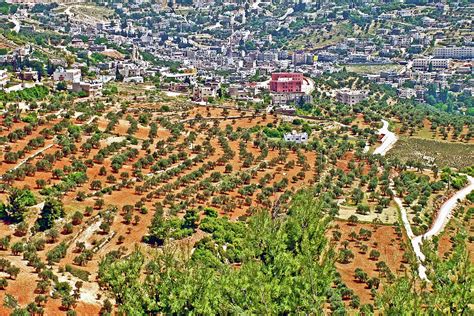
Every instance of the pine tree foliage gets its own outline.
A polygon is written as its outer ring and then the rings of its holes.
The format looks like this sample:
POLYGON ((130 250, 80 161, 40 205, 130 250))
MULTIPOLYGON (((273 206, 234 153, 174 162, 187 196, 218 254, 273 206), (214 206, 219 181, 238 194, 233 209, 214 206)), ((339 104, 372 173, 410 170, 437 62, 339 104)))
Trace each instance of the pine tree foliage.
POLYGON ((126 258, 118 258, 118 253, 110 254, 100 263, 99 274, 101 286, 111 290, 114 294, 120 310, 126 314, 173 313, 220 314, 228 313, 277 314, 294 312, 318 314, 323 310, 335 278, 334 253, 328 250, 325 234, 330 218, 323 213, 324 206, 308 193, 301 193, 295 197, 287 214, 283 217, 273 218, 267 211, 258 213, 246 222, 232 222, 224 218, 208 217, 202 221, 201 228, 210 234, 197 243, 191 255, 181 249, 166 246, 152 260, 147 260, 142 252, 137 250, 126 258), (144 280, 139 277, 145 272, 146 276, 144 280))

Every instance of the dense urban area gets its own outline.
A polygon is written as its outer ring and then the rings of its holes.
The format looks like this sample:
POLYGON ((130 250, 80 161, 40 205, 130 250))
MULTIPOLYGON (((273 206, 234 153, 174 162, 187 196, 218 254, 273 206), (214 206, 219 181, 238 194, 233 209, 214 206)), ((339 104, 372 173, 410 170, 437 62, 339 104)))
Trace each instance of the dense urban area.
POLYGON ((0 221, 0 315, 84 315, 243 314, 388 315, 472 315, 474 311, 474 24, 474 4, 467 0, 162 0, 96 0, 90 1, 0 0, 0 221))

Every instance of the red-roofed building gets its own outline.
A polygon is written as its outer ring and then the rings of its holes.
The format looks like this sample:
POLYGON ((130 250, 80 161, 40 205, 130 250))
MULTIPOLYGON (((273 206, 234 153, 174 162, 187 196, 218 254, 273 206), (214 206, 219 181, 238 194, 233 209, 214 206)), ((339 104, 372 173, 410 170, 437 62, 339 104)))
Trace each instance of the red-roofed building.
POLYGON ((273 73, 272 78, 270 82, 270 90, 273 92, 286 92, 293 93, 302 91, 303 79, 303 74, 299 73, 273 73))

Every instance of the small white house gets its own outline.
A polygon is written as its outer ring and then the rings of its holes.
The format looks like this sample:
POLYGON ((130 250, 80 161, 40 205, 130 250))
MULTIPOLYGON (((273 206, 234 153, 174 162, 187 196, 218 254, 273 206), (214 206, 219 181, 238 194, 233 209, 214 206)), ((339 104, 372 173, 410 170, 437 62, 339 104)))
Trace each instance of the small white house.
POLYGON ((301 133, 297 133, 297 132, 293 130, 291 133, 284 134, 284 140, 288 142, 302 143, 306 143, 308 140, 308 134, 305 132, 301 133))
POLYGON ((0 69, 0 88, 2 88, 7 85, 8 81, 8 72, 6 70, 0 69))

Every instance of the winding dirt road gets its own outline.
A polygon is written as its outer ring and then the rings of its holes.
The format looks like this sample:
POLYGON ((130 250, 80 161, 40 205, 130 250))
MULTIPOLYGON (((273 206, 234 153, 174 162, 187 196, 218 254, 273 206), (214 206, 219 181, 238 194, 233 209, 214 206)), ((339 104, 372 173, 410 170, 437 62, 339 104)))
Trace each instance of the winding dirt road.
POLYGON ((467 195, 474 190, 474 178, 468 175, 468 185, 461 189, 442 205, 434 222, 429 230, 422 235, 416 236, 413 235, 410 224, 406 215, 406 209, 404 209, 400 199, 396 202, 399 206, 402 212, 402 217, 403 223, 411 241, 412 246, 415 253, 420 262, 418 269, 418 272, 421 279, 428 280, 426 273, 426 267, 422 264, 425 260, 425 256, 421 250, 421 246, 425 240, 432 238, 442 232, 449 221, 453 211, 460 201, 466 198, 467 195))
MULTIPOLYGON (((470 192, 474 190, 474 178, 468 175, 468 185, 456 193, 442 205, 430 229, 425 233, 423 235, 415 236, 412 230, 411 225, 408 219, 408 213, 402 201, 399 197, 394 197, 394 200, 400 209, 402 222, 412 245, 413 250, 419 262, 418 272, 420 279, 429 281, 426 274, 426 267, 422 264, 425 260, 425 256, 422 251, 421 247, 424 241, 433 237, 441 233, 449 221, 452 212, 461 200, 465 199, 470 192)), ((386 120, 382 120, 383 124, 382 128, 378 130, 378 134, 383 135, 382 144, 372 153, 384 156, 393 146, 397 142, 398 138, 394 133, 388 130, 389 124, 386 120)), ((394 190, 392 181, 391 186, 392 190, 394 190)))

